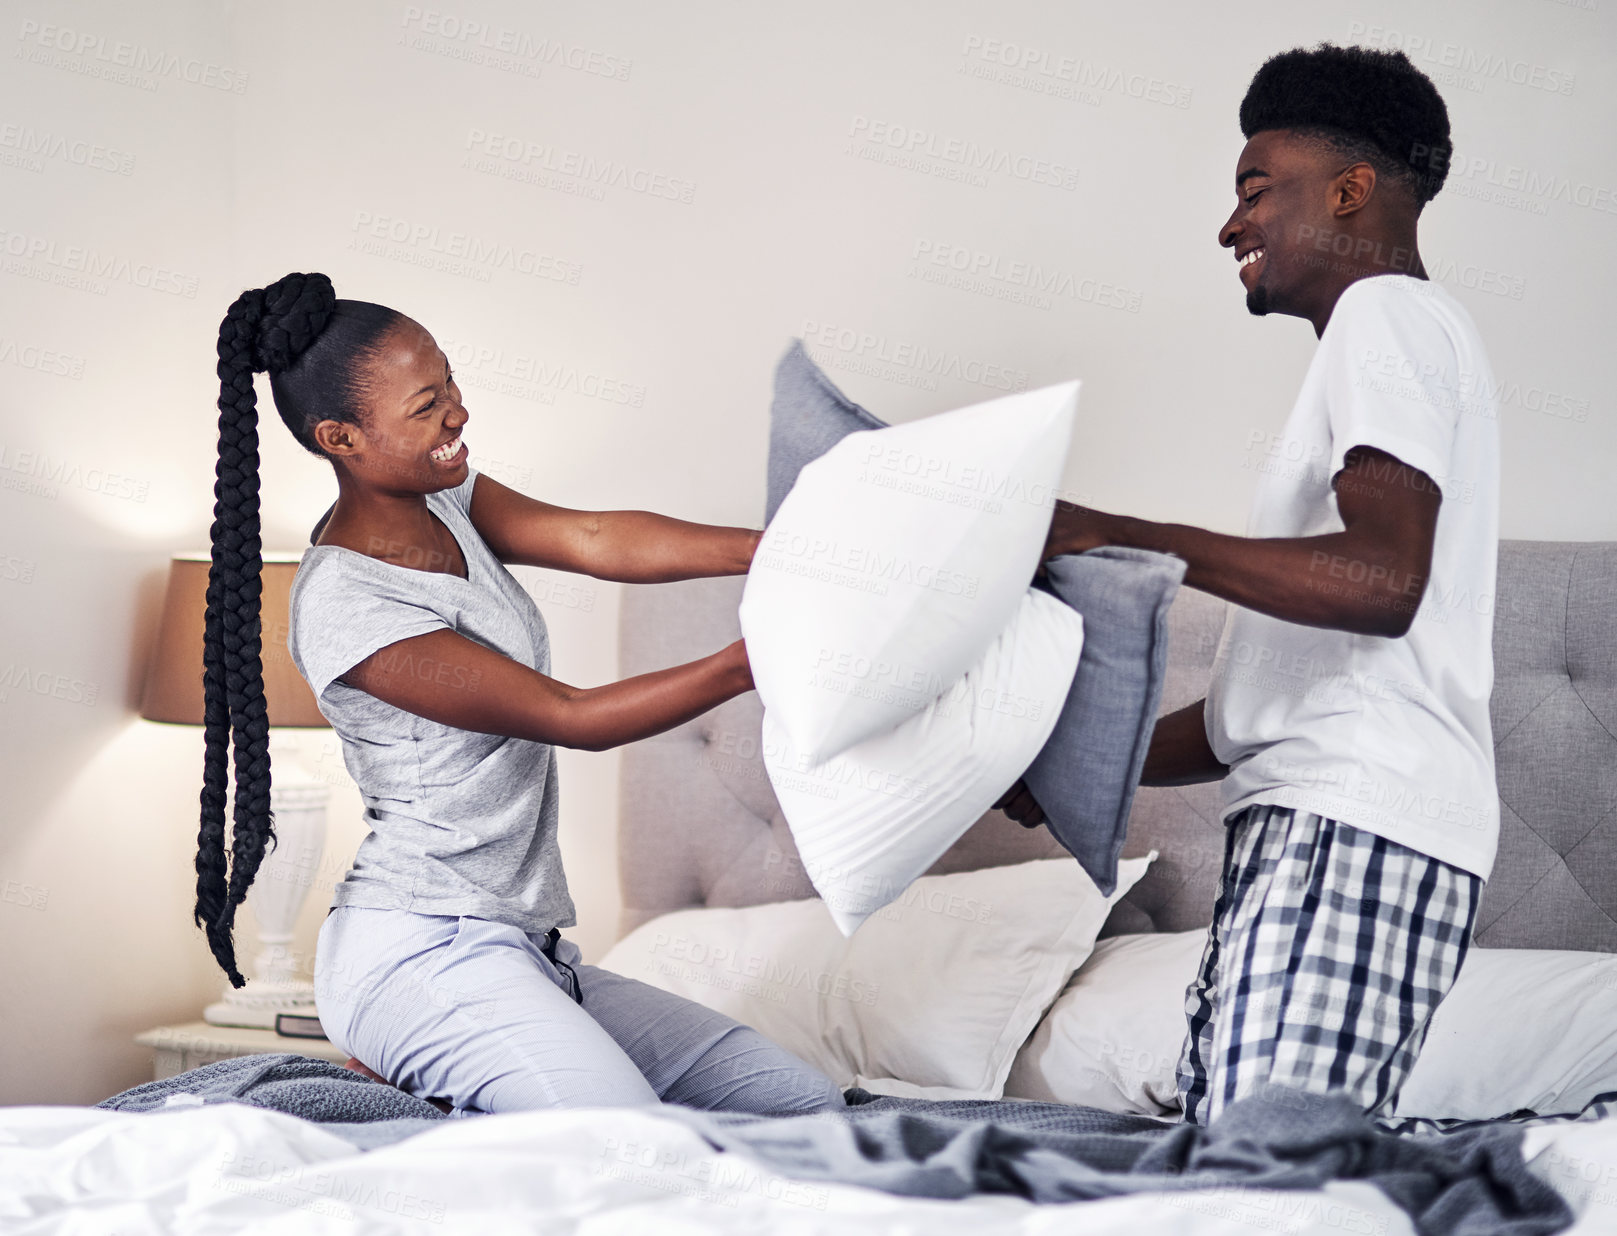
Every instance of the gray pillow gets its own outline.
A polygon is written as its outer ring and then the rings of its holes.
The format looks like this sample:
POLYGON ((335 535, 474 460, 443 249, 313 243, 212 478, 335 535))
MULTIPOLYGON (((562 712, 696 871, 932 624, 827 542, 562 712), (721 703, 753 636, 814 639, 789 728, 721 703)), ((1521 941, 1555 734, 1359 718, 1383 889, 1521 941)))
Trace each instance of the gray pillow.
MULTIPOLYGON (((1117 863, 1125 840, 1130 810, 1155 722, 1166 666, 1166 613, 1186 570, 1181 558, 1143 550, 1107 547, 1082 554, 1056 557, 1046 564, 1049 581, 1036 581, 1077 610, 1084 617, 1084 640, 1077 672, 1053 733, 1023 778, 1045 814, 1050 831, 1073 855, 1106 896, 1115 891, 1117 863)), ((766 521, 772 518, 803 467, 852 432, 886 427, 886 423, 842 395, 795 339, 777 364, 770 427, 766 521)))
POLYGON ((1168 609, 1185 574, 1186 562, 1175 556, 1135 548, 1103 547, 1077 555, 1061 555, 1046 562, 1047 581, 1037 581, 1084 616, 1084 638, 1079 665, 1056 728, 1022 779, 1044 812, 1048 829, 1074 856, 1105 896, 1115 890, 1117 865, 1126 837, 1130 810, 1154 727, 1166 670, 1168 609))
POLYGON ((830 381, 807 354, 800 339, 794 339, 776 366, 770 430, 765 523, 772 519, 803 466, 822 455, 851 431, 886 428, 887 424, 845 397, 830 381))

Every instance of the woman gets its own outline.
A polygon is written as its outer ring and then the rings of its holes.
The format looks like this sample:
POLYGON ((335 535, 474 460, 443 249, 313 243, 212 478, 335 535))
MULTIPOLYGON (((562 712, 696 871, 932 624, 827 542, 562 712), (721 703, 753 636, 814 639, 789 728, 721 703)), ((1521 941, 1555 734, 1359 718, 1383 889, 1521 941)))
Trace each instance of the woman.
POLYGON ((795 1114, 843 1107, 840 1090, 824 1075, 748 1028, 696 1004, 588 965, 557 929, 576 923, 557 847, 556 746, 601 750, 667 730, 754 686, 742 641, 681 666, 586 690, 551 679, 544 618, 503 563, 523 563, 641 582, 746 572, 760 532, 695 524, 643 512, 581 512, 533 501, 470 468, 461 435, 469 417, 443 351, 417 322, 381 305, 337 299, 326 275, 293 273, 232 303, 219 331, 220 444, 205 643, 206 757, 195 916, 233 985, 241 986, 230 932, 272 832, 259 635, 259 520, 255 372, 267 369, 277 410, 299 444, 333 464, 340 495, 312 539, 292 588, 289 650, 341 740, 371 826, 320 930, 315 969, 317 1004, 330 1040, 384 1079, 461 1114, 554 1107, 675 1103, 710 1109, 795 1114), (228 733, 234 733, 237 784, 228 876, 223 842, 228 733))

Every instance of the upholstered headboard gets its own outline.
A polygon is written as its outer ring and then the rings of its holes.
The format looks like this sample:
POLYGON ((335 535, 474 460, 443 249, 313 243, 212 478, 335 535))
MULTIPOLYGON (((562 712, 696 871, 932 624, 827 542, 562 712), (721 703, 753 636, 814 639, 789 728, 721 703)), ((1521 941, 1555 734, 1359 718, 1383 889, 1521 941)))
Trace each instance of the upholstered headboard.
MULTIPOLYGON (((1478 946, 1617 950, 1617 542, 1504 542, 1500 546, 1495 622, 1495 684, 1491 708, 1501 812, 1498 858, 1481 904, 1475 938, 1478 946)), ((679 727, 622 749, 619 845, 623 932, 661 913, 694 906, 738 906, 813 896, 758 754, 762 705, 751 691, 679 727)), ((1149 873, 1115 909, 1103 933, 1188 930, 1209 925, 1223 848, 1215 784, 1170 789, 1142 788, 1135 798, 1125 855, 1160 852, 1149 873)), ((626 677, 704 656, 736 639, 743 576, 625 587, 620 620, 621 674, 626 677)), ((1181 590, 1170 612, 1169 670, 1162 711, 1170 711, 1204 696, 1226 604, 1189 588, 1181 590)), ((1066 855, 1045 828, 1029 831, 991 810, 931 870, 942 873, 1066 855)))

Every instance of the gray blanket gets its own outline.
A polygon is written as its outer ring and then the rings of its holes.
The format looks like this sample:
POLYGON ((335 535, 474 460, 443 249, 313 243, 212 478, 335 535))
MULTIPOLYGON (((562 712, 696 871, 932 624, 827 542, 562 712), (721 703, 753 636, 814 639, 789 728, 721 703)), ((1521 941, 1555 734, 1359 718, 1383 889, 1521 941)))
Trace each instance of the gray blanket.
POLYGON ((429 1123, 449 1118, 432 1105, 393 1086, 381 1084, 335 1064, 290 1053, 274 1053, 226 1059, 129 1089, 94 1105, 102 1109, 132 1112, 152 1112, 177 1104, 187 1105, 238 1102, 291 1114, 323 1125, 326 1129, 365 1150, 397 1141, 430 1127, 429 1123))
MULTIPOLYGON (((1005 1101, 939 1102, 878 1097, 853 1089, 847 1113, 810 1117, 761 1117, 666 1107, 663 1112, 690 1125, 716 1148, 748 1156, 788 1178, 856 1184, 905 1195, 953 1199, 981 1193, 1011 1194, 1037 1202, 1068 1202, 1137 1192, 1219 1188, 1318 1189, 1331 1180, 1369 1180, 1406 1212, 1423 1236, 1536 1236, 1561 1231, 1573 1222, 1570 1208, 1555 1189, 1528 1170, 1521 1155, 1522 1127, 1510 1123, 1478 1122, 1444 1133, 1396 1134, 1378 1126, 1342 1095, 1313 1095, 1271 1085, 1232 1104, 1207 1129, 1067 1105, 1005 1101)), ((129 1090, 96 1105, 112 1110, 149 1111, 180 1102, 245 1102, 313 1120, 365 1150, 421 1132, 446 1117, 424 1101, 326 1062, 280 1053, 227 1060, 129 1090)))
POLYGON ((786 1120, 672 1109, 668 1113, 691 1124, 716 1147, 761 1158, 780 1174, 803 1179, 851 1182, 896 1193, 949 1198, 984 1192, 1015 1194, 1039 1202, 1069 1202, 1138 1192, 1217 1188, 1318 1189, 1334 1179, 1371 1181, 1408 1214, 1422 1236, 1521 1236, 1562 1231, 1573 1221, 1570 1208, 1555 1189, 1528 1170, 1522 1156, 1520 1126, 1483 1123, 1445 1134, 1397 1135, 1381 1128, 1343 1095, 1313 1095, 1279 1086, 1267 1086, 1228 1106, 1207 1129, 1054 1104, 1009 1102, 943 1103, 883 1098, 850 1109, 848 1120, 805 1118, 786 1120))

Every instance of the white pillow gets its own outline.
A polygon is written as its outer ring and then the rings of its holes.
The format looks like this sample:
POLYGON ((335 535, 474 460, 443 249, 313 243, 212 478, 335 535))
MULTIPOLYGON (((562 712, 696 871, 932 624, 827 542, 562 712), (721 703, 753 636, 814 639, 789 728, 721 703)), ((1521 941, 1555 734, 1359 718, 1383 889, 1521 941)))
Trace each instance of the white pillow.
POLYGON ((843 1087, 856 1084, 877 1092, 932 1098, 999 1098, 1014 1056, 1072 971, 1084 962, 1111 907, 1144 873, 1156 853, 1119 863, 1118 888, 1104 898, 1074 860, 1066 858, 920 878, 848 940, 841 936, 814 899, 731 909, 694 909, 658 916, 617 943, 598 965, 716 1009, 747 1024, 824 1071, 843 1087))
POLYGON ((1397 1116, 1480 1119, 1502 1116, 1524 1109, 1547 1115, 1580 1111, 1596 1094, 1617 1090, 1617 956, 1599 951, 1470 949, 1452 990, 1436 1010, 1421 1053, 1394 1106, 1397 1116))
MULTIPOLYGON (((1393 1116, 1438 1119, 1487 1119, 1527 1110, 1547 1115, 1580 1111, 1593 1096, 1617 1089, 1617 955, 1581 951, 1472 948, 1453 987, 1435 1011, 1423 1047, 1393 1109, 1393 1116)), ((1198 970, 1207 932, 1118 936, 1101 941, 1017 1056, 1005 1086, 1005 1096, 1090 1105, 1120 1112, 1162 1115, 1179 1111, 1175 1072, 1186 1034, 1185 993, 1198 970)))
POLYGON ((799 752, 816 764, 921 712, 974 664, 1016 612, 1039 564, 1070 443, 1079 382, 1072 381, 889 427, 850 434, 803 468, 765 531, 749 570, 738 614, 757 691, 799 752))
POLYGON ((1089 959, 1068 984, 1015 1059, 1005 1086, 1006 1097, 1079 1104, 1114 1112, 1160 1116, 1181 1112, 1176 1079, 1177 1060, 1188 1032, 1184 993, 1196 976, 1208 932, 1204 931, 1122 935, 1098 941, 1089 959))
POLYGON ((798 754, 782 724, 765 708, 761 744, 764 765, 807 872, 838 928, 846 936, 928 869, 1009 788, 1040 752, 1060 716, 1077 667, 1083 640, 1082 617, 1054 595, 1030 587, 1008 626, 958 682, 920 713, 885 732, 859 742, 820 764, 798 754))

